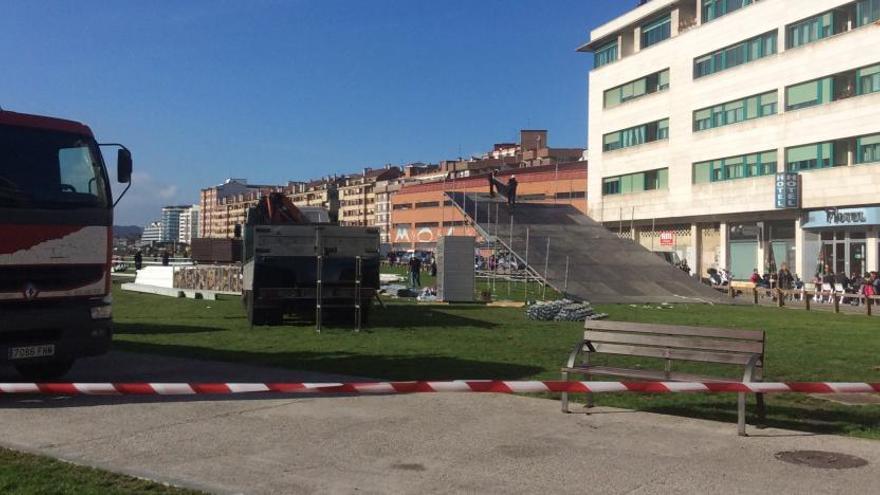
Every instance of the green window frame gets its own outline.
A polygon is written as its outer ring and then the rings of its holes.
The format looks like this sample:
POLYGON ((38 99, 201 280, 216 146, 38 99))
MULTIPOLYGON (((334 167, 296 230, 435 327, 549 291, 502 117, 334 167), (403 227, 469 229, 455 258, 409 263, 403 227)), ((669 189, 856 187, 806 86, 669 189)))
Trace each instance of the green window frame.
POLYGON ((696 132, 738 123, 749 120, 765 117, 777 114, 778 94, 776 90, 744 98, 697 110, 693 112, 693 130, 696 132))
POLYGON ((856 27, 864 26, 880 20, 880 0, 862 0, 856 3, 856 27))
POLYGON ((831 102, 834 98, 834 77, 826 77, 821 79, 811 81, 787 87, 786 90, 786 110, 795 110, 809 107, 831 102))
POLYGON ((786 149, 786 169, 790 172, 795 172, 833 167, 834 163, 834 142, 824 142, 820 143, 793 147, 786 149))
POLYGON ((857 141, 855 163, 860 164, 880 162, 880 134, 876 134, 857 138, 857 141))
POLYGON ((594 52, 594 69, 608 64, 614 62, 618 59, 618 46, 617 41, 613 41, 596 49, 594 52))
POLYGON ((669 69, 665 69, 660 71, 605 91, 603 103, 605 108, 612 108, 629 101, 651 94, 669 89, 669 69))
POLYGON ((664 168, 605 178, 603 180, 603 196, 641 192, 657 190, 668 189, 668 168, 664 168))
POLYGON ((703 22, 708 22, 733 12, 753 3, 753 0, 702 0, 703 22))
POLYGON ((786 47, 789 49, 812 43, 831 36, 838 33, 837 24, 837 14, 833 11, 829 11, 790 25, 786 29, 786 47))
POLYGON ((694 80, 766 57, 777 53, 777 31, 772 31, 701 56, 694 59, 694 80))
POLYGON ((857 95, 863 95, 878 92, 880 92, 880 64, 862 68, 856 71, 856 89, 857 95))
POLYGON ((671 37, 671 14, 667 14, 641 26, 641 48, 643 49, 663 41, 671 37))
POLYGON ((660 140, 668 139, 669 135, 668 126, 668 119, 648 123, 606 134, 603 137, 603 152, 613 151, 619 149, 631 147, 660 140))
POLYGON ((693 163, 692 168, 692 183, 699 184, 773 175, 777 170, 777 150, 767 151, 693 163))

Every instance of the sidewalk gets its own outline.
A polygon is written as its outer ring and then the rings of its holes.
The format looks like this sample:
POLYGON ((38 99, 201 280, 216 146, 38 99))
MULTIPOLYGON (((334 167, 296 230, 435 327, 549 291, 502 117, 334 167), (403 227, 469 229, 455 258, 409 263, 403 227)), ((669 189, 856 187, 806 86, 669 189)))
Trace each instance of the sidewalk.
MULTIPOLYGON (((752 437, 737 437, 735 425, 602 408, 595 414, 560 414, 558 402, 525 397, 482 394, 420 394, 406 396, 223 398, 216 399, 148 397, 0 398, 0 439, 7 446, 165 482, 223 493, 595 493, 872 493, 880 476, 880 442, 775 430, 750 430, 752 437), (826 470, 785 463, 774 458, 778 452, 799 449, 831 451, 865 458, 870 464, 855 470, 826 470)), ((118 353, 84 362, 73 373, 76 380, 313 380, 342 378, 255 367, 132 354, 118 353), (113 370, 123 362, 130 371, 109 376, 101 370, 113 370)), ((11 380, 9 370, 0 379, 11 380)))

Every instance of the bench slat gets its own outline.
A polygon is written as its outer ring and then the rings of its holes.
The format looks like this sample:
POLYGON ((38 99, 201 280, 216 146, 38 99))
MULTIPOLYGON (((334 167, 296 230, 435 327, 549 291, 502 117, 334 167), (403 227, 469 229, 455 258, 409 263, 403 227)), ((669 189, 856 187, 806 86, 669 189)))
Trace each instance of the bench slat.
POLYGON ((605 330, 638 333, 675 335, 688 335, 723 338, 735 340, 746 340, 764 342, 764 332, 760 330, 750 330, 704 327, 663 325, 600 320, 586 322, 584 328, 588 330, 605 330))
POLYGON ((697 362, 739 365, 745 366, 753 354, 737 353, 730 353, 682 349, 640 346, 634 346, 615 344, 608 344, 594 343, 597 353, 668 359, 697 362))
POLYGON ((672 372, 667 376, 664 371, 648 370, 640 370, 602 366, 581 366, 583 367, 566 368, 562 368, 563 372, 591 375, 609 376, 654 381, 683 381, 706 382, 722 382, 739 381, 739 378, 729 378, 709 377, 700 375, 678 372, 672 372))
POLYGON ((763 350, 763 344, 759 342, 739 341, 731 341, 700 337, 680 336, 636 334, 625 332, 601 332, 588 330, 584 332, 584 339, 593 342, 615 343, 629 345, 677 348, 684 349, 760 354, 763 350))

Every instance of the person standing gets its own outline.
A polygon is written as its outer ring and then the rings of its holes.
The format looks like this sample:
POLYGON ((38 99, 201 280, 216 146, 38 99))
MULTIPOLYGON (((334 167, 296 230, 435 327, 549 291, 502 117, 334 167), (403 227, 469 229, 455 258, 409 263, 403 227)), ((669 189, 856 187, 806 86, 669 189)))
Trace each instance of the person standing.
POLYGON ((495 178, 496 172, 497 171, 493 170, 488 174, 489 195, 494 198, 495 196, 495 178))
POLYGON ((507 186, 507 195, 508 205, 512 207, 516 205, 516 199, 518 182, 515 175, 511 175, 508 181, 507 186))
POLYGON ((134 256, 135 269, 138 271, 142 269, 143 263, 143 257, 142 253, 139 249, 134 256))
POLYGON ((421 260, 414 254, 410 258, 409 262, 410 278, 410 284, 412 288, 417 288, 421 286, 420 281, 420 273, 422 266, 421 260))
POLYGON ((782 290, 789 290, 793 289, 794 282, 794 278, 791 273, 786 263, 783 263, 777 275, 778 288, 782 290))
POLYGON ((433 278, 437 276, 437 266, 436 259, 432 257, 430 265, 430 274, 433 278))
POLYGON ((162 257, 162 265, 165 266, 169 266, 170 258, 169 252, 167 250, 163 252, 162 257))

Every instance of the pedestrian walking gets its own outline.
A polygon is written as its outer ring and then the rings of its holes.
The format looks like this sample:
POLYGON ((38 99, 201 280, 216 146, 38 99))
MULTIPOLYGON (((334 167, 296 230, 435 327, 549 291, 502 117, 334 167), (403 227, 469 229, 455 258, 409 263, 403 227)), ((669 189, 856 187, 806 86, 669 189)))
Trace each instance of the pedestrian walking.
POLYGON ((167 250, 163 252, 162 257, 162 265, 165 266, 169 266, 170 258, 170 256, 167 250))
POLYGON ((422 263, 418 256, 414 255, 409 259, 410 280, 410 284, 412 288, 417 288, 421 286, 420 279, 420 272, 422 267, 422 263))
POLYGON ((437 276, 437 266, 436 259, 432 258, 431 260, 430 267, 430 274, 433 278, 437 276))
POLYGON ((135 269, 138 271, 142 269, 143 263, 143 259, 142 252, 138 250, 134 256, 135 269))

